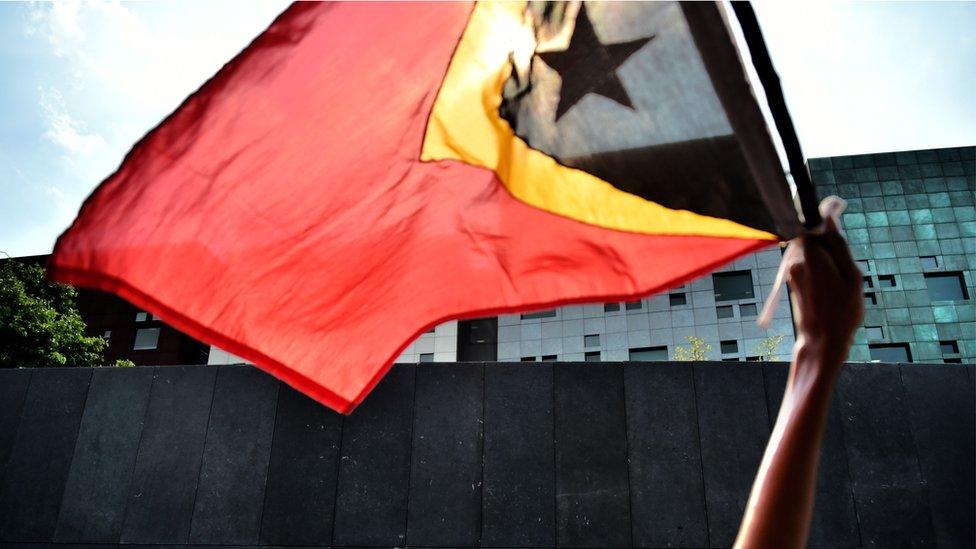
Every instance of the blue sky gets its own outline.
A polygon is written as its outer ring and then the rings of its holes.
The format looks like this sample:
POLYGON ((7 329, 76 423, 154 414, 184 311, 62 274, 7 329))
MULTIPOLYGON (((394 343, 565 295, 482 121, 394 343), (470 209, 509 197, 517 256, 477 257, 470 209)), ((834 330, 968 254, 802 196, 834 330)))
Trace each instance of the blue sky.
MULTIPOLYGON (((279 0, 250 3, 182 0, 173 2, 107 3, 0 3, 0 250, 12 256, 49 253, 58 234, 68 226, 88 193, 116 167, 131 146, 254 37, 287 5, 279 0)), ((833 3, 760 2, 755 6, 772 56, 778 69, 805 154, 809 157, 976 144, 976 6, 976 2, 833 3)))

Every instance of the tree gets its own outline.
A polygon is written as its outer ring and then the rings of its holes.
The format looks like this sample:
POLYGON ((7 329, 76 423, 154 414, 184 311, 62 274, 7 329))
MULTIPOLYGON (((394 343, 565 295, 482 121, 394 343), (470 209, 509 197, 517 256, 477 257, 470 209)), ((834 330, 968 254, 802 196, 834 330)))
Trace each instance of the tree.
POLYGON ((103 351, 108 344, 102 337, 84 335, 85 325, 77 309, 76 300, 77 294, 73 287, 48 281, 41 266, 6 259, 0 266, 0 368, 76 366, 95 366, 103 364, 103 351))
POLYGON ((785 337, 784 335, 772 335, 761 340, 757 345, 754 352, 759 358, 762 361, 773 361, 778 353, 777 350, 785 337))
POLYGON ((710 344, 706 344, 703 338, 695 336, 686 336, 686 340, 690 343, 688 347, 676 346, 673 358, 677 361, 704 361, 709 360, 708 355, 711 351, 712 347, 710 344))

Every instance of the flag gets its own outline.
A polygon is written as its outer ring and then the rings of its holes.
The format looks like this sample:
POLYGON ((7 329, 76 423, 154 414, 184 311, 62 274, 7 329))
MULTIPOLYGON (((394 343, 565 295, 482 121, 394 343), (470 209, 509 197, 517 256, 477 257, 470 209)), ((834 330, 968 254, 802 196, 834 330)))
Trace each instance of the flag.
POLYGON ((56 280, 116 293, 190 335, 238 355, 335 410, 348 413, 367 395, 413 338, 444 321, 596 301, 629 300, 684 283, 742 255, 797 234, 801 224, 770 135, 717 4, 642 3, 531 4, 513 3, 296 3, 132 149, 119 168, 89 196, 71 227, 59 238, 48 268, 56 280))

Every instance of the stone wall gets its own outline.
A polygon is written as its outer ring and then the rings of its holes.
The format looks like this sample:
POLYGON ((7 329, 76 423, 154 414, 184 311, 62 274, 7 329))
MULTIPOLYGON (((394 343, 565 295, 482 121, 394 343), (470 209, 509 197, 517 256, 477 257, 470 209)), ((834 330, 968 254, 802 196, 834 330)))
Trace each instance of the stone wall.
MULTIPOLYGON (((250 366, 208 366, 0 371, 0 545, 67 546, 71 544, 200 546, 463 547, 723 547, 732 542, 786 382, 786 366, 778 363, 470 364, 397 365, 353 415, 340 417, 250 366)), ((847 366, 833 402, 822 456, 811 547, 973 546, 974 539, 974 382, 972 365, 873 365, 847 366)))

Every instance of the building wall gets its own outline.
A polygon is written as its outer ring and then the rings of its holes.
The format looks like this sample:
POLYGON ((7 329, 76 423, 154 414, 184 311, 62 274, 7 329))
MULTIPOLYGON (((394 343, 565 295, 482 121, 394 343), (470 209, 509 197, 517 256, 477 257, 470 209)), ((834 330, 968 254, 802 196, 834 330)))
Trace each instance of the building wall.
POLYGON ((781 256, 780 250, 774 247, 742 258, 715 272, 749 271, 753 279, 754 298, 716 303, 712 275, 707 275, 685 285, 640 301, 640 309, 628 310, 622 302, 618 311, 605 311, 604 303, 568 306, 557 309, 555 317, 535 319, 516 314, 499 316, 498 340, 498 360, 504 362, 519 361, 523 358, 539 360, 544 356, 555 355, 557 361, 585 361, 587 353, 599 352, 601 361, 628 361, 632 349, 667 347, 668 359, 674 359, 676 346, 687 346, 686 336, 698 336, 712 347, 709 358, 716 360, 742 360, 758 354, 755 349, 762 339, 774 335, 785 336, 777 349, 776 360, 788 360, 794 343, 793 329, 787 294, 781 294, 774 321, 768 331, 756 326, 756 316, 742 317, 741 305, 754 304, 758 312, 771 291, 781 256), (733 305, 733 318, 718 319, 716 306, 733 305), (685 293, 687 304, 671 306, 669 295, 673 293, 685 293), (736 341, 738 352, 721 353, 720 341, 736 341), (599 345, 586 346, 586 335, 599 335, 599 345))
POLYGON ((848 209, 842 220, 855 259, 867 261, 865 276, 873 287, 865 290, 875 294, 877 304, 867 304, 864 326, 881 327, 884 337, 869 340, 865 329, 860 329, 849 357, 851 361, 871 361, 871 346, 901 343, 909 345, 914 362, 940 362, 947 359, 971 363, 976 361, 976 325, 974 321, 974 271, 976 267, 976 211, 974 207, 974 177, 976 146, 814 159, 810 160, 811 173, 820 196, 835 194, 848 200, 848 209), (932 301, 927 290, 926 274, 956 272, 962 274, 969 299, 950 301, 932 301), (940 342, 955 342, 960 352, 956 354, 943 354, 940 342), (895 287, 881 287, 879 277, 894 276, 895 287), (936 258, 937 267, 924 267, 920 260, 923 256, 936 258))

